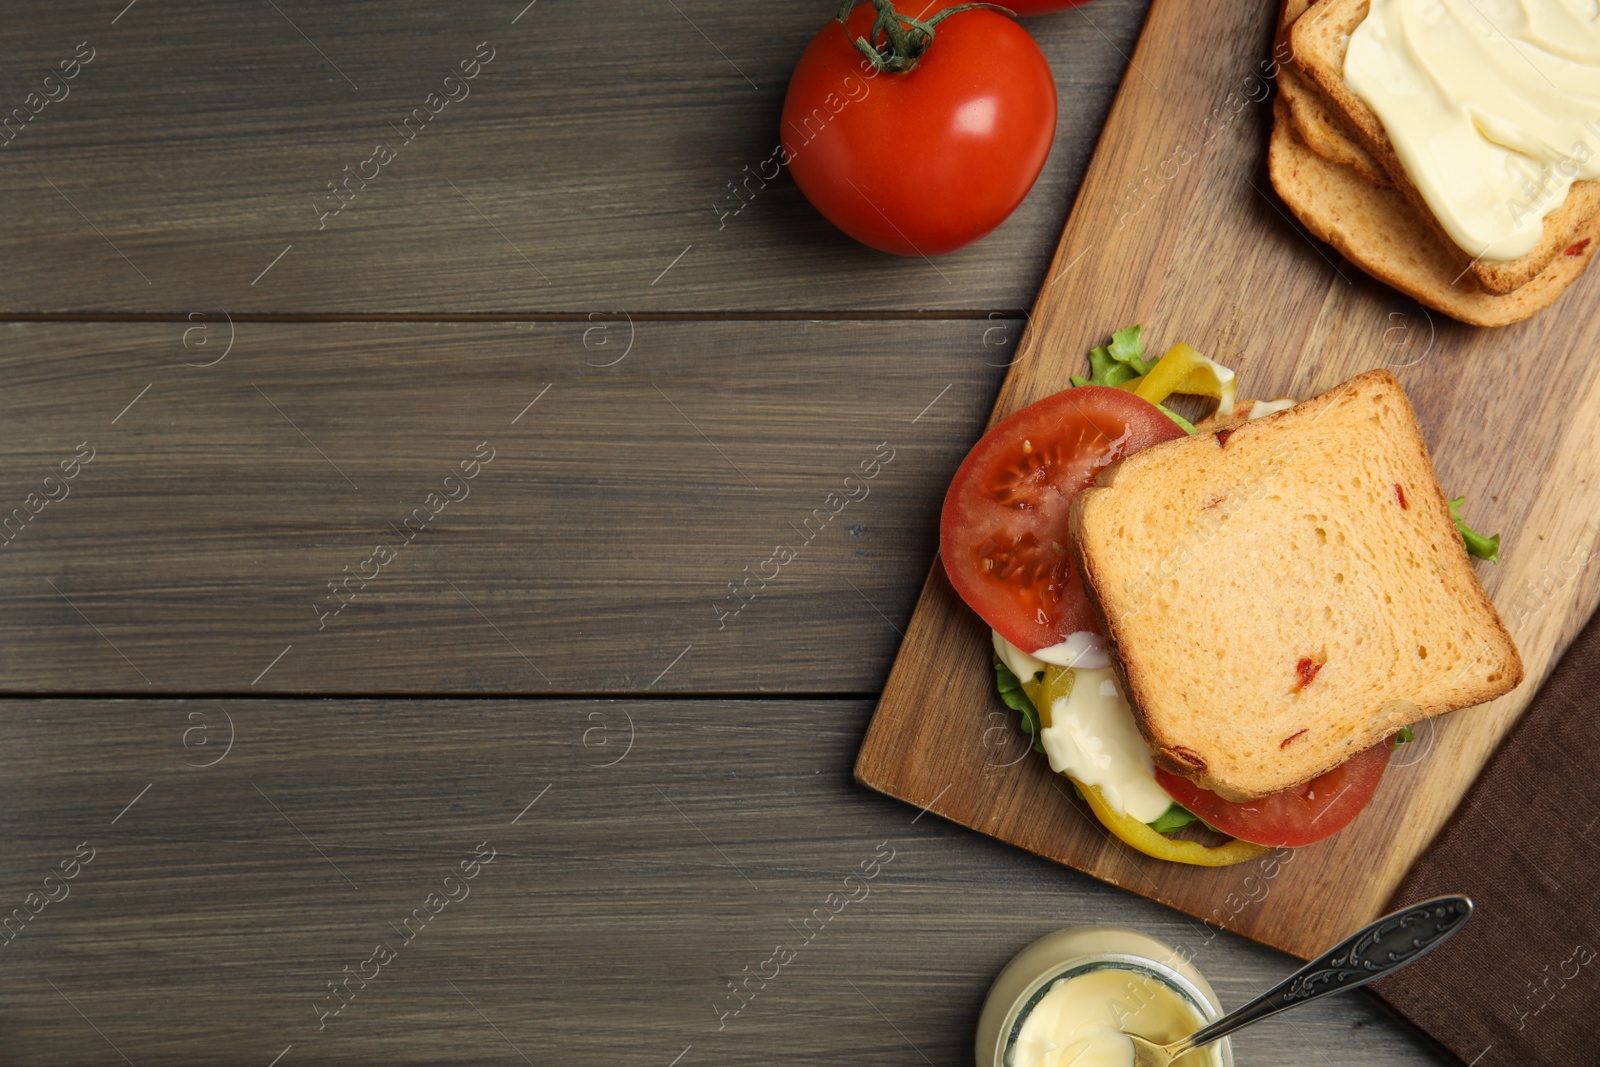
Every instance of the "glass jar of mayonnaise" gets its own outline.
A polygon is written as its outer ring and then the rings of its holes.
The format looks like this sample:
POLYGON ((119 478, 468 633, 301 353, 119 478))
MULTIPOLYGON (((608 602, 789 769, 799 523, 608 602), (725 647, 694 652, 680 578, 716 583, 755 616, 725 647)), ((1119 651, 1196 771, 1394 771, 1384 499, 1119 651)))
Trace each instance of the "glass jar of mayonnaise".
MULTIPOLYGON (((977 1067, 1133 1067, 1133 1048, 1124 1035, 1129 1031, 1161 1045, 1193 1032, 1224 1014, 1214 992, 1199 972, 1168 945, 1132 930, 1103 927, 1072 927, 1049 934, 1023 949, 997 976, 981 1011, 976 1040, 977 1067)), ((1232 1067, 1234 1059, 1227 1038, 1178 1059, 1179 1067, 1232 1067)))

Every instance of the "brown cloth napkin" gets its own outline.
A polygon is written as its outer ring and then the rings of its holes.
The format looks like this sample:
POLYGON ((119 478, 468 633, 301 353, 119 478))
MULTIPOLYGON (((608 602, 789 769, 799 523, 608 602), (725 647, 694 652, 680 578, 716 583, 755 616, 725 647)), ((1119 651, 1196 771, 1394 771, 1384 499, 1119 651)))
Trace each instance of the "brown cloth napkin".
POLYGON ((1468 794, 1457 813, 1404 880, 1393 901, 1397 907, 1446 893, 1465 892, 1476 904, 1475 916, 1457 936, 1419 963, 1370 987, 1388 1004, 1472 1067, 1600 1064, 1600 616, 1593 616, 1468 794))

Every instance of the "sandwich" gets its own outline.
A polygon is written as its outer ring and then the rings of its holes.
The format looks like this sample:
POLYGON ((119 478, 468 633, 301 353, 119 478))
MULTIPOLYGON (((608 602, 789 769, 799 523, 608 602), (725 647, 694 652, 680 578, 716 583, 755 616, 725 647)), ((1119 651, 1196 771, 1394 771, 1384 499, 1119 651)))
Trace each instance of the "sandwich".
POLYGON ((1369 371, 1305 402, 1236 400, 1233 373, 1184 344, 1146 362, 1136 326, 1091 355, 1092 376, 1001 421, 975 445, 953 479, 941 516, 941 558, 954 588, 991 628, 997 689, 1054 771, 1066 775, 1099 822, 1138 851, 1178 862, 1215 866, 1241 862, 1271 848, 1312 844, 1348 826, 1376 791, 1392 751, 1421 720, 1493 699, 1520 685, 1524 671, 1516 648, 1477 578, 1471 558, 1498 559, 1499 540, 1472 532, 1441 490, 1412 408, 1388 371, 1369 371), (1211 416, 1191 425, 1162 404, 1177 391, 1216 398, 1211 416))

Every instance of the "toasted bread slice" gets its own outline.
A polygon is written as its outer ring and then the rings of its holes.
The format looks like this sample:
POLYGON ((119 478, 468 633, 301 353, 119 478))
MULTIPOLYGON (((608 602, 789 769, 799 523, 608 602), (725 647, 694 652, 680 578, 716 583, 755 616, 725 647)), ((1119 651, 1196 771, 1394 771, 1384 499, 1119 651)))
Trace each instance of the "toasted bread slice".
POLYGON ((1113 466, 1075 499, 1070 518, 1071 547, 1113 650, 1135 718, 1158 764, 1232 800, 1255 798, 1307 782, 1410 723, 1498 697, 1522 682, 1519 653, 1478 581, 1449 511, 1410 404, 1394 376, 1376 369, 1288 410, 1232 428, 1156 445, 1113 466))
POLYGON ((1317 0, 1282 0, 1275 32, 1275 54, 1280 43, 1287 41, 1289 31, 1293 24, 1302 15, 1314 4, 1317 0))
MULTIPOLYGON (((1401 191, 1446 241, 1450 241, 1398 158, 1376 113, 1344 83, 1343 68, 1350 37, 1369 12, 1369 0, 1321 0, 1293 23, 1289 32, 1294 59, 1401 191)), ((1532 252, 1511 261, 1491 262, 1473 258, 1469 267, 1485 291, 1507 294, 1530 282, 1579 239, 1579 233, 1600 209, 1600 181, 1575 182, 1561 206, 1545 217, 1542 239, 1532 252)), ((1463 253, 1474 257, 1475 249, 1464 249, 1463 253)))
POLYGON ((1600 215, 1591 220, 1568 249, 1525 286, 1505 295, 1484 291, 1466 268, 1463 254, 1434 226, 1427 223, 1401 192, 1369 183, 1353 170, 1315 154, 1302 142, 1288 119, 1283 101, 1275 101, 1275 121, 1268 154, 1269 179, 1288 208, 1315 236, 1327 242, 1362 270, 1423 304, 1463 322, 1479 326, 1501 326, 1520 321, 1553 303, 1584 271, 1600 244, 1600 215))
MULTIPOLYGON (((1236 400, 1233 412, 1225 416, 1213 411, 1192 424, 1198 432, 1206 432, 1233 427, 1248 421, 1255 416, 1254 407, 1259 401, 1280 407, 1291 406, 1296 402, 1291 398, 1276 398, 1260 401, 1250 398, 1236 400)), ((1272 412, 1270 410, 1259 417, 1265 417, 1272 412)))
POLYGON ((1343 122, 1322 97, 1316 85, 1290 65, 1280 68, 1278 81, 1279 93, 1287 106, 1289 118, 1298 134, 1310 149, 1328 160, 1350 167, 1366 180, 1386 187, 1393 184, 1381 165, 1348 131, 1343 122))
MULTIPOLYGON (((1300 72, 1291 60, 1278 65, 1278 93, 1288 105, 1290 118, 1301 138, 1311 150, 1329 160, 1349 166, 1369 180, 1382 185, 1391 184, 1381 166, 1359 142, 1320 93, 1316 85, 1300 72)), ((1274 50, 1275 57, 1290 54, 1289 31, 1293 24, 1316 0, 1285 0, 1281 6, 1274 50)))

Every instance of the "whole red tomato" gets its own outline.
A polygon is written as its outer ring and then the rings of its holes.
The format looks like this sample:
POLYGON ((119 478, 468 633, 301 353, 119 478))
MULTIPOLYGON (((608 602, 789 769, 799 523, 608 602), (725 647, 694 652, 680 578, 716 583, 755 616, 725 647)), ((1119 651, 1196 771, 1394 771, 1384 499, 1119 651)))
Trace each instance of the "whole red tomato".
POLYGON ((1046 59, 1030 35, 1008 16, 982 7, 966 9, 938 3, 906 7, 933 31, 931 38, 901 14, 882 15, 890 0, 855 5, 844 22, 830 21, 807 46, 792 77, 783 110, 781 135, 785 161, 808 200, 841 230, 871 247, 902 255, 934 255, 953 251, 990 233, 1021 203, 1040 173, 1053 142, 1057 113, 1056 87, 1046 59), (853 41, 867 38, 871 59, 853 41))

